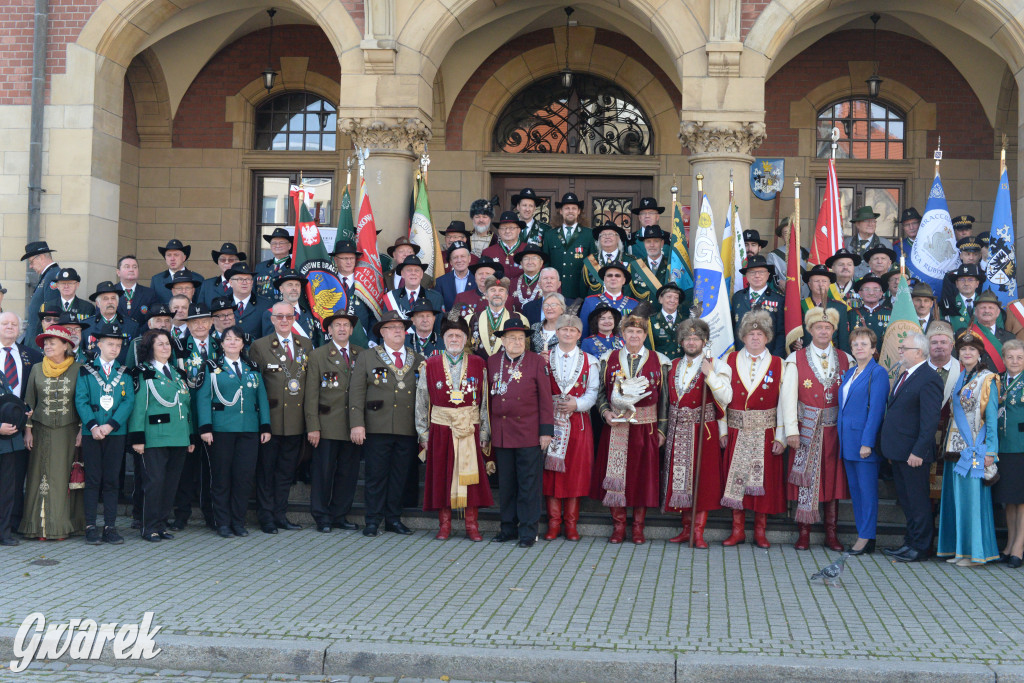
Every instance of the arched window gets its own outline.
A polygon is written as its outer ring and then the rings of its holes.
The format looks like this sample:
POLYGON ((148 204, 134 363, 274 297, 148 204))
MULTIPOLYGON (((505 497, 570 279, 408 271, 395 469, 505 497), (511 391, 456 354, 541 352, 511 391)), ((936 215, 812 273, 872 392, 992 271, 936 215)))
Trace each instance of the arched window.
POLYGON ((288 92, 274 97, 261 104, 255 111, 255 136, 254 149, 261 151, 336 151, 337 118, 335 105, 318 95, 307 92, 288 92))
POLYGON ((832 129, 837 128, 839 132, 836 153, 836 158, 857 159, 903 159, 905 151, 905 115, 894 107, 881 102, 865 99, 849 98, 829 105, 817 114, 817 158, 827 158, 831 155, 832 129))
POLYGON ((514 96, 499 117, 493 136, 493 151, 512 153, 596 154, 603 155, 650 155, 652 147, 652 134, 648 118, 633 98, 621 87, 603 78, 586 74, 574 74, 571 88, 564 88, 560 74, 537 81, 514 96))

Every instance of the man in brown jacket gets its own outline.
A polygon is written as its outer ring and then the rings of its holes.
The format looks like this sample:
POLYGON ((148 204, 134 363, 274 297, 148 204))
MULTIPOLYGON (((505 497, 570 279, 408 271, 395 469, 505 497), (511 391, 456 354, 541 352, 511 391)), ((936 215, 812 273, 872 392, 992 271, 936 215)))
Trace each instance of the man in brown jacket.
POLYGON ((279 302, 272 307, 271 314, 274 332, 254 342, 249 352, 250 358, 257 366, 265 381, 270 410, 272 435, 269 442, 260 446, 256 477, 258 519, 263 533, 276 534, 281 529, 296 530, 302 528, 286 519, 287 503, 301 449, 303 436, 306 432, 303 405, 308 355, 313 349, 309 339, 293 334, 294 310, 290 304, 279 302))
POLYGON ((366 352, 365 348, 350 343, 350 336, 360 323, 358 317, 342 311, 329 316, 323 320, 323 329, 330 334, 331 340, 309 354, 304 402, 307 437, 314 450, 310 468, 311 482, 310 507, 317 529, 320 533, 329 533, 333 527, 348 530, 358 529, 358 525, 347 520, 346 516, 350 512, 357 484, 361 448, 351 443, 348 415, 348 394, 352 369, 359 355, 366 352))
POLYGON ((349 403, 350 440, 357 445, 365 445, 365 473, 366 526, 362 534, 371 537, 380 535, 380 523, 384 520, 384 530, 405 535, 413 533, 400 520, 402 495, 411 460, 417 457, 417 433, 415 427, 415 394, 417 377, 424 358, 404 345, 406 330, 412 324, 396 311, 389 311, 373 326, 373 336, 382 340, 381 345, 359 354, 350 380, 349 403))

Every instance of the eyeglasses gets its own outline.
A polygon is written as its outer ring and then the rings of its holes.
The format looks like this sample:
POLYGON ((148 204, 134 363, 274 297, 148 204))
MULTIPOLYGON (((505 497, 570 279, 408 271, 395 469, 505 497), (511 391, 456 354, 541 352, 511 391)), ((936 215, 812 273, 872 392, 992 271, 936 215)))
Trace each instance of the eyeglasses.
POLYGON ((296 315, 292 314, 273 314, 271 317, 276 320, 284 321, 285 320, 294 319, 296 315))
POLYGON ((244 276, 234 276, 229 279, 229 282, 236 283, 250 283, 254 280, 252 277, 244 276))

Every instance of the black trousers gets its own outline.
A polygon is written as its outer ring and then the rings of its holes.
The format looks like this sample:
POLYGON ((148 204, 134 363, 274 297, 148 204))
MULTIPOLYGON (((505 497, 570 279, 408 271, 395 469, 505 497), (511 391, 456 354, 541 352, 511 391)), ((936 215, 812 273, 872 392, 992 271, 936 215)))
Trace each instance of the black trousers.
POLYGON ((499 484, 501 531, 507 535, 518 535, 521 540, 536 540, 542 505, 542 484, 544 457, 539 445, 525 448, 494 448, 499 484))
POLYGON ((920 552, 930 553, 934 532, 933 516, 929 492, 929 462, 915 468, 909 466, 906 462, 892 461, 893 479, 898 502, 905 514, 906 522, 905 544, 920 552))
POLYGON ((304 435, 284 436, 273 435, 268 443, 260 445, 256 477, 256 484, 259 522, 262 527, 285 521, 289 493, 293 482, 304 435))
POLYGON ((17 455, 26 453, 26 450, 12 452, 0 454, 0 539, 9 538, 13 532, 12 522, 15 503, 16 479, 15 475, 17 455))
POLYGON ((318 525, 327 525, 344 521, 347 514, 351 511, 356 489, 361 451, 360 447, 350 441, 321 438, 313 453, 310 465, 311 489, 310 498, 311 514, 318 525))
POLYGON ((214 517, 211 502, 211 476, 210 453, 206 444, 200 441, 196 446, 194 451, 186 456, 174 502, 174 518, 177 523, 186 524, 191 516, 193 502, 198 501, 207 524, 212 526, 214 517))
POLYGON ((410 456, 415 457, 417 450, 417 440, 415 436, 383 434, 367 434, 363 449, 365 460, 365 481, 364 490, 366 502, 366 525, 380 525, 381 521, 392 522, 400 520, 402 499, 407 476, 410 456))
POLYGON ((144 498, 145 484, 145 468, 144 461, 141 455, 132 450, 133 466, 133 489, 131 495, 133 514, 133 520, 141 523, 144 498))
POLYGON ((96 526, 97 505, 102 497, 104 520, 104 526, 113 527, 116 522, 120 470, 124 459, 124 447, 126 439, 124 435, 108 435, 105 439, 95 440, 88 432, 82 435, 82 455, 84 467, 85 485, 83 496, 85 520, 86 526, 96 526))
POLYGON ((10 454, 13 459, 13 468, 12 481, 14 488, 13 508, 11 515, 11 520, 10 529, 17 530, 20 526, 23 515, 25 500, 25 484, 28 466, 29 454, 27 448, 10 454))
POLYGON ((187 451, 187 447, 161 447, 151 448, 147 447, 142 455, 145 471, 142 513, 142 536, 165 531, 167 518, 170 513, 187 451))
POLYGON ((254 485, 259 448, 259 433, 215 432, 213 436, 213 444, 209 447, 212 478, 210 499, 212 508, 212 514, 208 519, 218 527, 244 527, 249 499, 254 485))

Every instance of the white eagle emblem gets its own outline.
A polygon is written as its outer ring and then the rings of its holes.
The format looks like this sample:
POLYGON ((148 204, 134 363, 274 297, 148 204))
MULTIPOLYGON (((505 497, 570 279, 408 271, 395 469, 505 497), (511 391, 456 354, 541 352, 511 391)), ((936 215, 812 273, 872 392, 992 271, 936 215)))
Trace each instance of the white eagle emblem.
POLYGON ((320 240, 319 229, 313 224, 308 225, 303 225, 301 228, 301 236, 304 246, 311 246, 317 244, 320 240))

